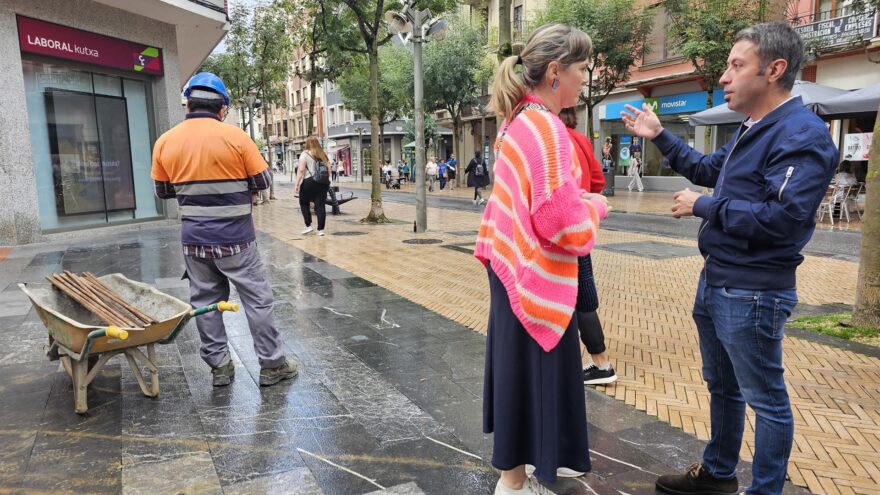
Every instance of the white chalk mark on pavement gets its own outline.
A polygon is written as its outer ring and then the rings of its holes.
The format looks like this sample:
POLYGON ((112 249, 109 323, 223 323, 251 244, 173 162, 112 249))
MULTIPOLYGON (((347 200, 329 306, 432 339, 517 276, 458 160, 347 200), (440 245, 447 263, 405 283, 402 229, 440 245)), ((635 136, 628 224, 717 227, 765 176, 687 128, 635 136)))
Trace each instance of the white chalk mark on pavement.
POLYGON ((330 465, 349 473, 358 477, 378 487, 379 489, 384 490, 387 488, 375 482, 374 480, 360 474, 343 466, 337 464, 327 459, 305 450, 301 448, 297 448, 296 450, 304 454, 308 455, 324 462, 330 465))
POLYGON ((430 437, 425 435, 425 438, 440 445, 444 446, 450 449, 469 456, 473 457, 482 461, 483 459, 479 456, 475 454, 465 451, 443 442, 430 437))

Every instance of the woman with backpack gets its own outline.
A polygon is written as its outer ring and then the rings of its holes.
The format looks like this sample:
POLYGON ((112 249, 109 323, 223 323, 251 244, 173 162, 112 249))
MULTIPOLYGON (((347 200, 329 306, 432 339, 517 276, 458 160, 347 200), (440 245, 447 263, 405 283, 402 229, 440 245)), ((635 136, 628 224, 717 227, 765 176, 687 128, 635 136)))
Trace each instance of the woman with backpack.
POLYGON ((328 158, 316 137, 310 135, 304 145, 304 150, 299 159, 296 181, 295 194, 299 196, 299 201, 306 228, 300 233, 304 235, 313 232, 310 207, 310 203, 314 202, 318 222, 317 229, 317 235, 324 236, 326 217, 325 204, 330 184, 330 175, 328 167, 328 158))
POLYGON ((474 187, 474 204, 482 205, 486 202, 482 195, 481 189, 488 184, 488 172, 485 161, 481 159, 480 151, 475 151, 475 157, 469 163, 465 171, 467 178, 467 187, 474 187))

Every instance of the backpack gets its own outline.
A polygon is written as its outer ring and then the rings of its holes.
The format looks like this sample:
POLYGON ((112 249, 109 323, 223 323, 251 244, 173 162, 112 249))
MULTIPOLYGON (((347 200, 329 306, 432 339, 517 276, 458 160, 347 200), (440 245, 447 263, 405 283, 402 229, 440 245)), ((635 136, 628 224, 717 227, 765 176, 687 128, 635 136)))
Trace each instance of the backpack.
POLYGON ((482 177, 485 173, 485 169, 482 161, 477 163, 475 168, 474 169, 474 175, 478 177, 482 177))
POLYGON ((329 185, 331 182, 330 176, 330 172, 328 166, 321 160, 317 158, 312 157, 315 162, 315 172, 313 175, 313 179, 316 183, 324 185, 329 185))

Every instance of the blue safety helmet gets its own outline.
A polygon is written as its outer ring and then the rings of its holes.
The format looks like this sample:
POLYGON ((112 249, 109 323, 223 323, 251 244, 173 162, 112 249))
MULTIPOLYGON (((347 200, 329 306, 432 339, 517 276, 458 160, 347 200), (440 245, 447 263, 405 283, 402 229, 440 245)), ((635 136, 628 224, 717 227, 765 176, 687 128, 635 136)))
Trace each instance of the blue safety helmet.
POLYGON ((184 97, 189 99, 193 89, 204 89, 223 96, 225 106, 229 107, 229 95, 223 82, 219 77, 212 73, 208 72, 202 72, 192 76, 184 90, 184 97))

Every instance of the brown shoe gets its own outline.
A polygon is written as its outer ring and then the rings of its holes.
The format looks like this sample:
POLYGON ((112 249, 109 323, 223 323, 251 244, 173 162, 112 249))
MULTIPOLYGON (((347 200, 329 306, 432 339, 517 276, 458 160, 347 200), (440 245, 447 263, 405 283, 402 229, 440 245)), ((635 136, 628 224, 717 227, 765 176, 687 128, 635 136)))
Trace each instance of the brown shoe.
POLYGON ((674 495, 737 495, 739 491, 739 485, 736 477, 728 479, 716 478, 706 471, 700 463, 695 463, 690 466, 684 474, 661 475, 656 482, 656 489, 662 492, 674 495))
POLYGON ((262 368, 260 372, 259 382, 260 386, 271 386, 283 380, 286 380, 297 376, 298 372, 298 363, 289 357, 283 365, 275 368, 262 368))

